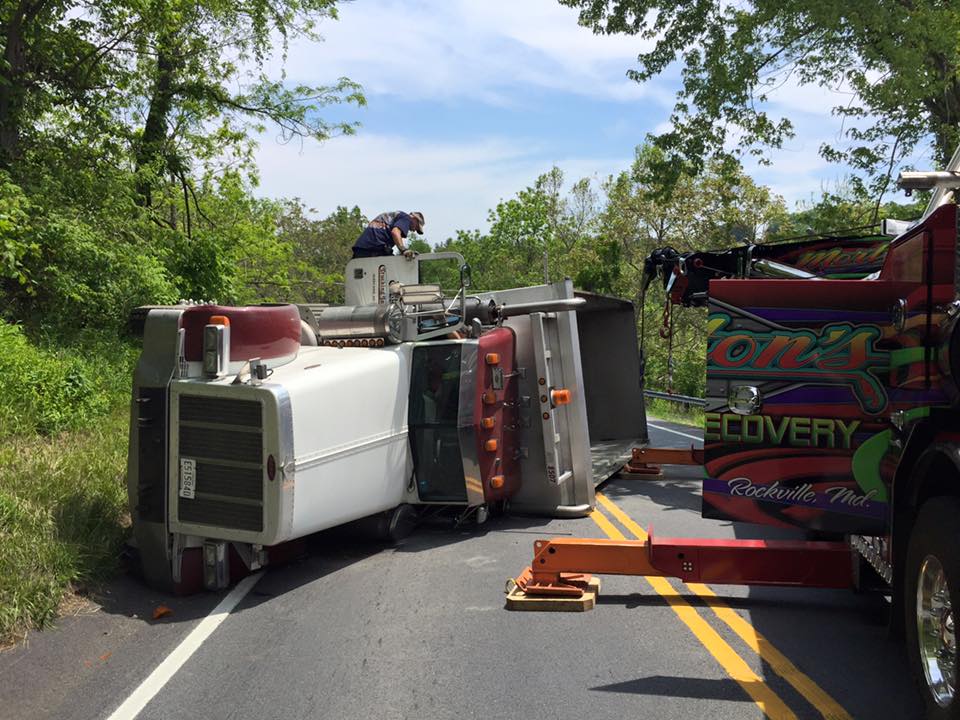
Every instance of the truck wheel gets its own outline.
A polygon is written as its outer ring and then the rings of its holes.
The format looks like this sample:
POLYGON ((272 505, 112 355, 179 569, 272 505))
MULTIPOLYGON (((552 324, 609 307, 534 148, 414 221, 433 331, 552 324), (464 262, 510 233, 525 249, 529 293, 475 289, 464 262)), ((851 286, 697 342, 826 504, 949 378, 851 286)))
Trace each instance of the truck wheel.
POLYGON ((924 700, 929 720, 960 720, 960 701, 957 697, 957 650, 953 608, 960 608, 960 534, 957 523, 960 512, 960 500, 950 497, 938 497, 928 501, 922 506, 910 537, 907 553, 904 584, 905 630, 909 663, 924 700))

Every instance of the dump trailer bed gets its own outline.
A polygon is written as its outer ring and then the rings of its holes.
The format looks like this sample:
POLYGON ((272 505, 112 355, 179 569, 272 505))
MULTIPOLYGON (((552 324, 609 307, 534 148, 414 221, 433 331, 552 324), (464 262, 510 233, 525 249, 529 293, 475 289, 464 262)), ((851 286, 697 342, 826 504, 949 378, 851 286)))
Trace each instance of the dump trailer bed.
POLYGON ((630 439, 600 441, 592 443, 590 449, 594 486, 597 487, 604 483, 621 470, 626 462, 631 458, 633 447, 641 447, 647 444, 646 438, 640 437, 630 439))

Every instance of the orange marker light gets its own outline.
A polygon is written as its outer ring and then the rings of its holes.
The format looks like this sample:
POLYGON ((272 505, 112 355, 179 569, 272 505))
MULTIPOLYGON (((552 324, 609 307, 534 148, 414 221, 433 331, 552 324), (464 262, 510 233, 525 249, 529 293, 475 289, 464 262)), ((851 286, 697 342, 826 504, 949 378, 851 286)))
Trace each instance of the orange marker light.
POLYGON ((495 475, 490 478, 490 483, 491 487, 495 489, 499 489, 503 487, 505 483, 505 479, 503 475, 495 475))
POLYGON ((209 319, 207 324, 217 325, 230 326, 230 322, 228 317, 223 315, 212 315, 209 319))
POLYGON ((569 404, 572 398, 570 389, 559 388, 551 391, 552 404, 555 406, 559 406, 569 404))
POLYGON ((490 439, 485 442, 484 447, 486 451, 491 452, 496 452, 498 448, 498 441, 495 439, 490 439))
POLYGON ((485 356, 485 360, 486 364, 491 365, 498 365, 500 362, 500 355, 497 353, 487 353, 485 356))
POLYGON ((485 417, 481 419, 481 427, 485 429, 489 430, 494 428, 496 424, 496 419, 493 417, 485 417))
POLYGON ((492 405, 496 403, 496 394, 492 391, 485 391, 482 395, 482 403, 488 405, 492 405))

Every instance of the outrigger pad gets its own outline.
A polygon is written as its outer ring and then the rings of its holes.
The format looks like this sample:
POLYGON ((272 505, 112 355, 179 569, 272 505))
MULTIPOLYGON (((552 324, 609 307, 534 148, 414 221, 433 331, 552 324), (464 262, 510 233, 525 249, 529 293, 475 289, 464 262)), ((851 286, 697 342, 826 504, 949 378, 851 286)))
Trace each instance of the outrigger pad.
POLYGON ((582 612, 594 609, 601 585, 600 579, 593 575, 586 584, 580 596, 561 596, 527 595, 512 578, 507 581, 506 592, 506 609, 513 611, 582 612))

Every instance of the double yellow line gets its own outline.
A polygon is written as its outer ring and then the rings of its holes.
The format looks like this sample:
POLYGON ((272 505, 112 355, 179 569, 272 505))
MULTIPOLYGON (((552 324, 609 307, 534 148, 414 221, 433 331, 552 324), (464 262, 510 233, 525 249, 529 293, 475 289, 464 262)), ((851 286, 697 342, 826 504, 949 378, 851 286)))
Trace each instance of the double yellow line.
MULTIPOLYGON (((797 716, 786 704, 750 667, 743 659, 666 579, 661 577, 647 577, 646 579, 733 680, 737 682, 770 720, 797 720, 797 716)), ((707 606, 749 647, 761 657, 774 672, 785 680, 807 700, 827 720, 853 720, 848 712, 816 683, 801 671, 750 624, 719 598, 705 584, 691 583, 686 586, 702 599, 707 606)), ((639 540, 647 540, 647 534, 639 525, 605 495, 597 493, 598 508, 589 516, 610 539, 626 539, 624 535, 600 509, 600 505, 606 510, 639 540)))

